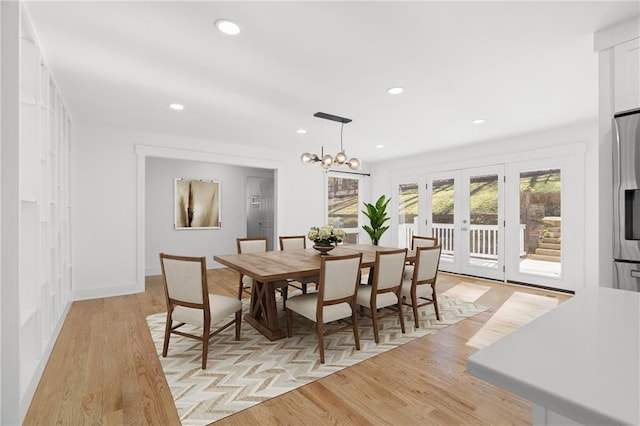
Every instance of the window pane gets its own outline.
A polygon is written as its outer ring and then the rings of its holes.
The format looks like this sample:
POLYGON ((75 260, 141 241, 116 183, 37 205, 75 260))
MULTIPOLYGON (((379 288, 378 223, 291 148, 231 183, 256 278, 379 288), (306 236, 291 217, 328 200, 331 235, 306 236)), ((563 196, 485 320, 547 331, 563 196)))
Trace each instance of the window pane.
POLYGON ((330 176, 328 179, 328 224, 338 227, 347 228, 359 228, 358 219, 358 200, 359 180, 350 178, 334 177, 330 176))
POLYGON ((473 265, 491 268, 498 268, 498 234, 499 230, 498 221, 499 189, 498 182, 499 178, 497 174, 471 176, 469 184, 469 201, 470 223, 468 227, 469 237, 469 263, 473 265))
POLYGON ((519 268, 522 273, 556 277, 560 276, 561 270, 561 229, 561 170, 557 169, 545 170, 526 171, 520 173, 520 261, 519 268))
POLYGON ((432 181, 432 216, 431 220, 432 230, 432 235, 438 238, 439 243, 442 247, 441 262, 453 262, 454 258, 454 208, 455 182, 453 178, 448 179, 440 179, 432 181))
POLYGON ((418 183, 409 183, 407 184, 400 184, 398 188, 398 218, 399 230, 398 228, 399 247, 403 248, 407 247, 411 247, 412 236, 417 232, 418 226, 415 222, 418 217, 418 183))

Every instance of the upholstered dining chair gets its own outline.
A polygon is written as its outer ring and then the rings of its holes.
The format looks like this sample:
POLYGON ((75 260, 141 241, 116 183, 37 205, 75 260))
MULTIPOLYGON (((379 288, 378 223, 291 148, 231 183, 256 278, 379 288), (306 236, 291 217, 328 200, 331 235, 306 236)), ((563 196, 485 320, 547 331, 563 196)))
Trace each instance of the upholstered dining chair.
POLYGON ((425 246, 416 248, 416 257, 415 264, 413 268, 406 267, 401 292, 404 304, 412 306, 416 328, 419 328, 418 308, 433 303, 437 321, 440 319, 436 291, 436 283, 441 251, 441 245, 435 246, 425 246), (412 276, 408 278, 406 272, 407 268, 412 271, 412 276))
POLYGON ((390 315, 398 315, 400 322, 402 333, 405 333, 405 328, 404 317, 402 311, 402 300, 401 291, 403 280, 403 276, 407 252, 407 248, 392 251, 376 252, 375 264, 373 268, 373 279, 371 285, 359 285, 356 302, 359 306, 360 316, 364 315, 370 317, 373 323, 374 337, 376 343, 379 343, 379 327, 378 320, 390 315), (377 309, 392 308, 393 310, 379 315, 377 309), (368 308, 369 313, 365 312, 364 308, 368 308))
MULTIPOLYGON (((304 235, 292 235, 290 236, 279 236, 280 249, 284 251, 289 250, 306 249, 306 241, 307 237, 304 235)), ((318 275, 313 277, 297 277, 288 280, 290 286, 301 290, 303 294, 307 294, 308 283, 315 283, 317 289, 318 275)))
MULTIPOLYGON (((411 249, 413 250, 418 247, 423 247, 427 246, 428 247, 438 245, 438 239, 435 237, 430 237, 413 235, 412 238, 411 249)), ((407 262, 408 267, 405 270, 405 275, 411 277, 413 273, 413 266, 414 262, 407 262)))
POLYGON ((412 243, 411 248, 412 250, 418 247, 431 246, 433 246, 438 245, 438 241, 437 237, 430 237, 413 235, 412 238, 412 243))
POLYGON ((206 369, 209 341, 214 336, 235 324, 235 339, 240 340, 242 302, 232 297, 210 294, 208 289, 205 257, 194 257, 178 256, 160 253, 160 260, 167 307, 167 314, 162 357, 167 356, 171 333, 202 341, 202 369, 206 369), (198 326, 203 329, 202 335, 196 335, 178 330, 186 324, 198 326), (235 318, 222 324, 221 322, 233 315, 235 318))
POLYGON ((356 297, 362 252, 340 256, 325 256, 320 259, 321 265, 318 292, 292 297, 288 302, 286 310, 287 322, 287 336, 292 337, 292 323, 295 321, 317 334, 319 348, 320 362, 324 363, 325 359, 324 352, 324 336, 332 334, 352 327, 356 350, 360 349, 356 312, 356 297), (329 330, 325 330, 324 324, 344 319, 351 317, 351 322, 346 325, 333 327, 329 330), (314 322, 316 327, 310 327, 307 320, 314 322), (307 319, 297 318, 294 313, 307 319))
MULTIPOLYGON (((267 238, 237 238, 237 254, 267 252, 267 238)), ((242 300, 243 291, 251 295, 251 291, 253 282, 253 278, 240 274, 238 292, 238 299, 242 300)), ((273 283, 274 287, 280 291, 283 299, 283 304, 285 307, 288 294, 288 282, 283 280, 273 283)))

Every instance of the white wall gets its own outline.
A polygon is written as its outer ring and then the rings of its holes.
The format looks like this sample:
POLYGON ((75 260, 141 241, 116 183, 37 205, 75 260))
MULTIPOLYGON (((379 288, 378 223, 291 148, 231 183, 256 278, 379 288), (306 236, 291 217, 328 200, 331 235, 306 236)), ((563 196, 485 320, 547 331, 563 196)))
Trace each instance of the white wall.
MULTIPOLYGON (((584 249, 584 261, 579 263, 583 266, 585 286, 599 286, 598 270, 600 257, 609 254, 601 252, 598 240, 599 220, 598 216, 599 204, 599 150, 597 122, 588 122, 571 126, 470 145, 376 164, 372 168, 372 194, 397 194, 394 183, 406 176, 425 175, 430 172, 480 166, 531 159, 540 150, 545 150, 544 155, 556 151, 560 153, 570 151, 573 144, 583 144, 587 147, 584 156, 584 178, 582 182, 573 183, 584 191, 584 206, 575 206, 584 216, 584 232, 586 243, 584 249)), ((391 244, 397 240, 394 232, 386 232, 380 244, 391 244)))
POLYGON ((146 178, 145 269, 145 275, 156 275, 161 273, 158 256, 159 252, 191 256, 206 256, 208 268, 222 267, 211 259, 216 254, 233 253, 236 249, 235 238, 246 236, 246 177, 251 176, 274 177, 274 170, 252 168, 222 164, 148 157, 146 164, 146 178), (204 229, 174 230, 173 196, 175 178, 213 180, 220 183, 221 193, 221 219, 222 225, 220 229, 204 229))
POLYGON ((72 141, 72 218, 73 296, 75 300, 144 291, 145 251, 144 212, 145 208, 144 189, 146 156, 195 160, 213 163, 273 169, 276 174, 276 213, 278 234, 305 233, 309 227, 324 223, 324 174, 317 168, 300 164, 298 149, 279 151, 259 146, 237 146, 220 142, 208 141, 81 123, 74 125, 72 141), (137 217, 142 213, 142 228, 137 225, 137 217), (144 194, 141 201, 138 193, 144 194))

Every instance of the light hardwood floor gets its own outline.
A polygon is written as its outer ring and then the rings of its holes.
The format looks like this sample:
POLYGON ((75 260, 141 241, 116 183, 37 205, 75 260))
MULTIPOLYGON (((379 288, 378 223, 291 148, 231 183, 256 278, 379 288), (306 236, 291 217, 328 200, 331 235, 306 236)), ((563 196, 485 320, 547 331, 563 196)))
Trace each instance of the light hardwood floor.
MULTIPOLYGON (((565 301, 570 295, 441 273, 438 280, 438 293, 463 281, 491 287, 475 302, 491 308, 485 312, 295 390, 219 421, 218 424, 238 425, 259 424, 391 424, 398 425, 421 424, 491 425, 531 423, 530 403, 473 377, 466 372, 466 358, 478 350, 467 343, 515 292, 542 295, 565 301)), ((180 424, 174 405, 147 327, 146 315, 166 311, 160 276, 148 277, 145 293, 76 302, 71 307, 24 422, 25 425, 140 424, 167 425, 180 424)), ((210 292, 233 296, 237 294, 237 274, 229 269, 209 270, 210 292)), ((525 303, 521 312, 510 313, 519 325, 530 314, 525 303)), ((508 324, 501 330, 504 318, 493 328, 492 333, 509 333, 513 327, 508 324)))

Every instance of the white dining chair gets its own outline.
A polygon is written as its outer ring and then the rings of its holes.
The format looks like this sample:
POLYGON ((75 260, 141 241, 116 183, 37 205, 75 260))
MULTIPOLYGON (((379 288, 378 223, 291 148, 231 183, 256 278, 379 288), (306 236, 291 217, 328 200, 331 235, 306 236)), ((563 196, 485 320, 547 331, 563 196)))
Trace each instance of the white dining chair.
POLYGON ((361 253, 339 256, 324 256, 320 259, 321 265, 318 292, 292 297, 288 302, 286 310, 287 318, 287 336, 291 337, 293 333, 292 325, 294 321, 317 334, 320 357, 320 362, 325 363, 324 337, 349 328, 353 331, 356 350, 360 349, 356 309, 356 298, 360 266, 362 257, 361 253), (346 325, 333 327, 329 330, 324 329, 324 324, 344 319, 351 317, 351 322, 346 325), (315 323, 315 327, 309 327, 308 321, 315 323))
POLYGON ((411 268, 412 274, 411 278, 407 278, 406 271, 409 267, 405 267, 405 275, 401 291, 403 299, 403 304, 412 306, 416 328, 419 328, 418 308, 426 305, 433 304, 437 321, 440 320, 436 291, 436 283, 441 251, 441 245, 434 246, 425 246, 416 248, 416 258, 414 267, 411 268))
POLYGON ((379 320, 390 315, 398 315, 402 333, 405 333, 404 316, 402 312, 402 300, 401 291, 403 280, 403 274, 406 260, 407 248, 390 251, 377 251, 371 285, 359 285, 356 302, 359 306, 360 315, 368 316, 372 319, 375 343, 379 343, 379 320), (388 308, 389 312, 381 313, 383 308, 388 308))
POLYGON ((171 333, 202 341, 202 369, 206 369, 209 341, 214 336, 235 324, 235 339, 240 340, 242 305, 241 301, 231 297, 213 294, 209 294, 206 269, 206 259, 202 257, 194 257, 178 256, 160 253, 160 260, 167 307, 167 313, 162 356, 167 356, 171 333), (203 328, 202 335, 197 335, 179 330, 186 324, 194 325, 203 328), (227 319, 232 316, 235 318, 223 323, 227 319))

